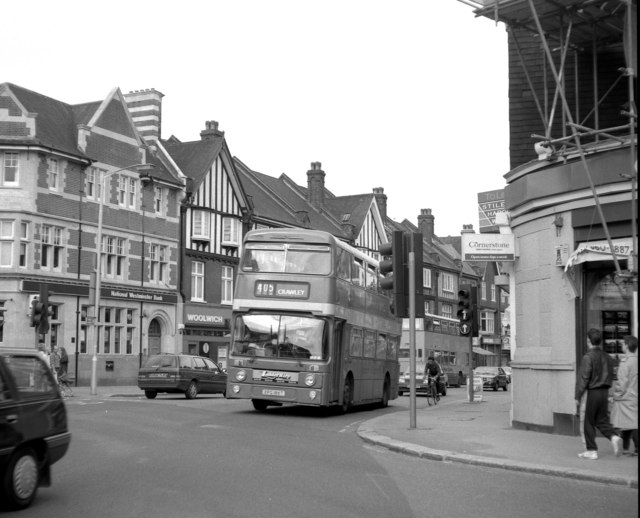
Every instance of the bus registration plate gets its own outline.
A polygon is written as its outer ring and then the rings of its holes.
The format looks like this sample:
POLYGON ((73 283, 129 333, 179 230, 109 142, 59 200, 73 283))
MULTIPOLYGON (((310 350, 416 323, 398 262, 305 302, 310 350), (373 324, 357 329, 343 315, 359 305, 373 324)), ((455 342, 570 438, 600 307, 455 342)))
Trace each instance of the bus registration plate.
POLYGON ((285 396, 285 392, 284 390, 270 389, 263 389, 262 391, 262 395, 269 396, 278 396, 283 397, 285 396))

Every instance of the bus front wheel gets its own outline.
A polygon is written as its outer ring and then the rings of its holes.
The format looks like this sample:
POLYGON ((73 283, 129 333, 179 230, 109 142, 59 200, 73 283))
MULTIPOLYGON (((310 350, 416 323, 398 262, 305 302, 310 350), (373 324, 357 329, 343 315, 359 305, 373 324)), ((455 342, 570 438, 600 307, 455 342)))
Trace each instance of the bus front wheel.
POLYGON ((268 402, 264 400, 252 399, 252 402, 254 409, 260 412, 264 412, 266 410, 268 406, 268 402))
POLYGON ((385 381, 383 387, 383 391, 381 403, 381 407, 384 408, 388 407, 388 405, 390 397, 390 384, 388 379, 385 379, 385 381))
POLYGON ((342 413, 347 413, 350 409, 352 405, 353 397, 353 383, 351 378, 347 377, 344 383, 343 396, 343 400, 341 405, 341 409, 342 413))

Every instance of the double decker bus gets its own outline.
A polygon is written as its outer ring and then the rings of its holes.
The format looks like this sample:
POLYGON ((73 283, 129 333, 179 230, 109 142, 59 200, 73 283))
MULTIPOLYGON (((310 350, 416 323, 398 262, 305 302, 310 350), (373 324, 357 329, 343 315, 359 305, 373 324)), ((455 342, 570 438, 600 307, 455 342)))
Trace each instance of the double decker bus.
POLYGON ((256 410, 263 411, 269 406, 288 403, 321 407, 339 406, 344 413, 354 405, 377 402, 386 407, 389 400, 397 397, 399 372, 398 353, 401 335, 401 321, 390 312, 390 298, 379 286, 378 261, 325 232, 299 229, 250 230, 245 236, 234 297, 230 348, 228 362, 227 398, 250 399, 256 410))

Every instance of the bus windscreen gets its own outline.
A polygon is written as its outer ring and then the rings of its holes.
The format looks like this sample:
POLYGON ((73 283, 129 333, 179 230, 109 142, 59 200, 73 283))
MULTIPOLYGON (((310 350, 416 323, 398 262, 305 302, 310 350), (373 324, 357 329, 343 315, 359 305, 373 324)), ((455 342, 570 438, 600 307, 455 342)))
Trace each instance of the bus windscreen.
POLYGON ((325 245, 291 244, 276 244, 248 243, 243 254, 242 265, 242 270, 250 272, 281 273, 295 273, 325 275, 331 274, 331 251, 329 246, 325 245))
POLYGON ((273 314, 248 314, 235 317, 233 354, 244 356, 258 356, 268 358, 278 358, 322 360, 326 359, 328 355, 328 346, 325 320, 316 318, 273 314))

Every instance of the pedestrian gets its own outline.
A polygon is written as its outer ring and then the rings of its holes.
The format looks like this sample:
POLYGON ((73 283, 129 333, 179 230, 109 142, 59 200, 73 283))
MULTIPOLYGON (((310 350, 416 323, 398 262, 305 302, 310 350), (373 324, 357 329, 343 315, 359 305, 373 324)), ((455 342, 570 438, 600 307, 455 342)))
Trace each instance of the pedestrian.
POLYGON ((638 369, 637 346, 637 337, 629 335, 624 337, 623 346, 624 356, 621 358, 617 374, 617 379, 614 384, 613 406, 611 416, 612 425, 621 432, 623 453, 627 455, 637 456, 638 452, 638 384, 637 379, 638 369), (632 438, 635 450, 629 453, 630 442, 632 438))
POLYGON ((67 374, 68 370, 68 355, 64 346, 63 346, 61 347, 60 348, 60 363, 59 376, 63 376, 67 374))
POLYGON ((585 452, 578 454, 580 458, 594 460, 598 459, 598 448, 596 442, 596 428, 611 441, 615 455, 620 456, 622 440, 616 433, 609 420, 608 403, 608 393, 613 381, 614 364, 609 355, 603 351, 601 347, 602 338, 599 329, 591 328, 587 333, 588 350, 582 359, 576 382, 575 394, 576 404, 581 410, 581 417, 584 416, 584 424, 581 428, 586 448, 585 452))
POLYGON ((58 351, 58 347, 53 345, 50 357, 50 365, 54 374, 55 378, 57 382, 60 366, 60 355, 58 351))

